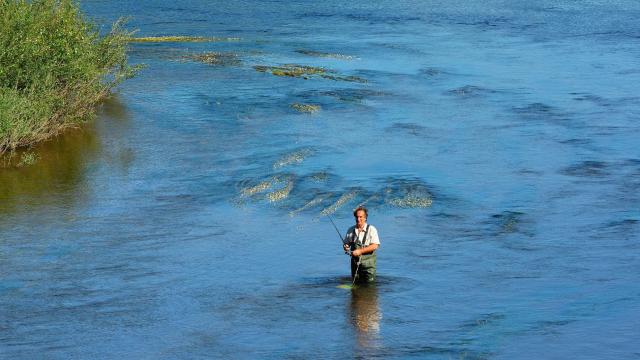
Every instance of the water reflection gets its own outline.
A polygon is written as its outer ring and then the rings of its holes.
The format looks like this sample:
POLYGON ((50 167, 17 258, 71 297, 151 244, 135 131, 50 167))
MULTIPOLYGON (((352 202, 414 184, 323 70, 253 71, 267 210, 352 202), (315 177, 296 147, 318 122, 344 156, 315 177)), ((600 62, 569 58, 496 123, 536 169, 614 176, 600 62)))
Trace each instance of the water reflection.
MULTIPOLYGON (((68 131, 64 134, 27 151, 37 154, 37 160, 34 164, 25 166, 16 166, 13 162, 0 169, 0 213, 15 211, 16 206, 25 201, 25 197, 38 198, 38 203, 42 203, 53 193, 74 191, 74 189, 81 189, 84 178, 85 169, 89 159, 95 158, 101 147, 93 122, 80 129, 68 131)), ((14 158, 20 159, 25 150, 19 150, 14 154, 14 158)), ((76 191, 77 195, 70 198, 74 201, 81 197, 81 191, 76 191)))
POLYGON ((106 117, 111 120, 125 121, 130 119, 130 114, 127 108, 123 103, 120 98, 119 94, 114 94, 104 100, 103 101, 99 109, 99 114, 106 117))
POLYGON ((358 345, 361 350, 374 350, 380 348, 380 322, 382 317, 382 313, 379 306, 378 295, 378 290, 376 284, 357 286, 352 289, 351 296, 349 320, 355 331, 355 335, 358 345))
POLYGON ((90 188, 86 186, 88 166, 102 155, 106 156, 106 160, 126 168, 131 164, 133 155, 130 149, 110 143, 103 143, 104 133, 108 132, 115 139, 122 138, 128 129, 127 124, 130 114, 116 94, 103 101, 98 110, 99 117, 108 121, 91 121, 76 129, 71 129, 56 137, 30 148, 17 150, 12 154, 6 154, 0 158, 0 213, 11 213, 19 209, 21 204, 36 205, 44 204, 58 194, 71 195, 65 198, 65 205, 81 202, 90 188), (36 160, 31 164, 23 165, 19 163, 25 154, 33 154, 36 160), (114 154, 113 148, 119 149, 114 154))

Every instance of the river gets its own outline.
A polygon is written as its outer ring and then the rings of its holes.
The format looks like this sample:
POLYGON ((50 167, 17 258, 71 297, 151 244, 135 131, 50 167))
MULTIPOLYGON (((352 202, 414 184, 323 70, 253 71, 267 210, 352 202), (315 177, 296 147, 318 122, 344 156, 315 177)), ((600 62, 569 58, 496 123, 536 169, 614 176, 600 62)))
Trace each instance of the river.
POLYGON ((640 354, 640 140, 640 4, 635 1, 321 1, 156 1, 121 2, 87 0, 80 5, 89 16, 106 25, 125 15, 138 36, 198 36, 218 38, 208 42, 132 43, 130 61, 148 66, 101 106, 96 122, 37 147, 39 161, 31 166, 0 170, 0 357, 10 359, 135 359, 254 358, 603 359, 637 359, 640 354), (354 222, 351 212, 361 202, 369 208, 369 220, 380 232, 377 285, 350 290, 337 287, 349 283, 349 261, 327 216, 331 215, 343 232, 354 222), (208 63, 197 55, 214 52, 208 63))

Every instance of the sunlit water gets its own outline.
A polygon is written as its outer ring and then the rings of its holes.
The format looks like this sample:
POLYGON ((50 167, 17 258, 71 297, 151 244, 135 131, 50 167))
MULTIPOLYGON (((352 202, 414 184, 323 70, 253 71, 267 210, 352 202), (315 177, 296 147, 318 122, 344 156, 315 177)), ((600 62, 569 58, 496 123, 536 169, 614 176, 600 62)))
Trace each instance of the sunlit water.
POLYGON ((81 4, 88 14, 106 24, 125 14, 140 36, 183 35, 237 38, 221 42, 133 44, 130 59, 148 66, 139 76, 120 87, 118 95, 103 105, 96 123, 37 148, 40 161, 31 167, 0 169, 0 358, 19 358, 317 358, 570 359, 640 358, 640 235, 640 22, 640 5, 634 1, 445 2, 435 1, 334 2, 170 1, 114 2, 93 0, 81 4), (351 209, 364 202, 381 236, 377 287, 351 290, 336 287, 348 283, 349 260, 340 250, 340 240, 325 215, 331 214, 343 231, 352 224, 351 209), (282 77, 254 68, 288 64, 325 67, 329 76, 282 77), (212 51, 230 54, 221 65, 190 61, 189 55, 212 51), (292 104, 320 105, 319 112, 298 112, 292 104))

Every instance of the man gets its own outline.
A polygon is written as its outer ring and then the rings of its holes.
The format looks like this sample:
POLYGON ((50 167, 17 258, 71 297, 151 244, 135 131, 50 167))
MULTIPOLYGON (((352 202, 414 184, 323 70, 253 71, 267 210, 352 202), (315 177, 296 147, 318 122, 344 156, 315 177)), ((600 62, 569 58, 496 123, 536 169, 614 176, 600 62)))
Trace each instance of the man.
POLYGON ((354 214, 356 225, 349 228, 345 237, 343 247, 345 251, 351 250, 351 273, 353 281, 362 282, 371 282, 375 280, 376 272, 376 256, 375 252, 380 244, 377 229, 373 226, 366 223, 368 214, 367 209, 361 206, 354 210, 354 214))

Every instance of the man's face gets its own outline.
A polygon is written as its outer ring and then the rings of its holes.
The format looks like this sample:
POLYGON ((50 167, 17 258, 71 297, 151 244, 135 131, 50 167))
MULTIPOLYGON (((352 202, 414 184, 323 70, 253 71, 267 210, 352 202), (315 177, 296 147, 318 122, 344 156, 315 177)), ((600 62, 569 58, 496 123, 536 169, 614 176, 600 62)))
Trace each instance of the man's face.
POLYGON ((358 210, 356 213, 355 218, 357 227, 359 228, 363 228, 366 221, 366 216, 364 211, 362 210, 358 210))

